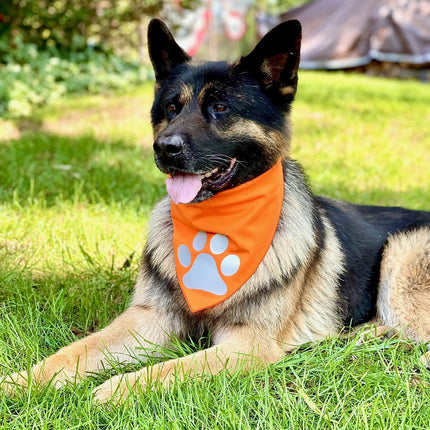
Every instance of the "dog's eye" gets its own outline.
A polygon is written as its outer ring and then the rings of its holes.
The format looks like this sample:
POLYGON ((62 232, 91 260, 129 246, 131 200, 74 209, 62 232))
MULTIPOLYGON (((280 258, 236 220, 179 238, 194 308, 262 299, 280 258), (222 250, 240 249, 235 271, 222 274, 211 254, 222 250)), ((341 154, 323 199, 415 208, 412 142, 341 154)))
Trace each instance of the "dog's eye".
POLYGON ((212 106, 212 107, 213 112, 220 113, 225 112, 230 109, 229 108, 229 107, 225 105, 220 103, 217 103, 212 106))
POLYGON ((172 114, 177 112, 177 108, 176 104, 172 103, 167 106, 167 111, 172 114))
POLYGON ((178 115, 181 110, 181 106, 178 104, 174 102, 170 102, 172 103, 167 104, 165 108, 165 110, 166 116, 168 120, 172 119, 177 115, 178 115))

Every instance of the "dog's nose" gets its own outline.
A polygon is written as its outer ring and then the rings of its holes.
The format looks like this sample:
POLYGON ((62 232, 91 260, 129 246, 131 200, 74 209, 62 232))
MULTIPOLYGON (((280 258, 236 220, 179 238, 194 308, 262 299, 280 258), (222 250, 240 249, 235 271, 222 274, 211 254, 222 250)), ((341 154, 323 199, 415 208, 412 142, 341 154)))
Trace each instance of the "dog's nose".
POLYGON ((183 151, 184 147, 184 142, 181 136, 177 135, 173 135, 169 136, 163 136, 156 139, 153 145, 153 148, 156 154, 162 156, 173 157, 179 154, 183 151))

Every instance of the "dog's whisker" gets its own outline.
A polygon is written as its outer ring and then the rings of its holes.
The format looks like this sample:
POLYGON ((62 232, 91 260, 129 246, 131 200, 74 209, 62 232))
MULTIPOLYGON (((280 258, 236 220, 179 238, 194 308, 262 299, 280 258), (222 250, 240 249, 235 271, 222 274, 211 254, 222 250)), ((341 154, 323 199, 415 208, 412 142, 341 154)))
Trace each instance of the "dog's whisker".
MULTIPOLYGON (((230 164, 232 159, 235 158, 224 154, 209 154, 207 157, 209 163, 218 162, 220 162, 227 165, 230 164)), ((242 160, 236 159, 236 163, 241 165, 244 166, 246 165, 246 162, 242 160)))

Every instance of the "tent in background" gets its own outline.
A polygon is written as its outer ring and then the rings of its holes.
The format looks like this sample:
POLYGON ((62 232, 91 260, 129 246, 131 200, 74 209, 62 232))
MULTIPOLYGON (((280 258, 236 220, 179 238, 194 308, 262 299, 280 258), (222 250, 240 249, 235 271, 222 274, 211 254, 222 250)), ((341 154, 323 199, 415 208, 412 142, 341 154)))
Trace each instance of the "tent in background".
POLYGON ((303 36, 301 60, 301 67, 305 69, 343 69, 364 66, 375 60, 379 62, 400 63, 411 65, 423 65, 430 66, 430 0, 315 0, 293 9, 281 15, 281 20, 296 19, 301 21, 303 28, 303 36))

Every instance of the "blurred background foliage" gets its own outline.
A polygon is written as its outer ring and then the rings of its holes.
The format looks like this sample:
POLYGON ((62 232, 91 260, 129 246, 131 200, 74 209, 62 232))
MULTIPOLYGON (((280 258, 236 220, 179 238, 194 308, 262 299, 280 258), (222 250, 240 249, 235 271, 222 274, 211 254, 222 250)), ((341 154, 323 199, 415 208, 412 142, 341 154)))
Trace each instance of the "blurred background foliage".
POLYGON ((158 15, 163 3, 159 1, 149 0, 138 2, 130 0, 112 1, 100 0, 0 0, 0 117, 17 118, 29 116, 35 107, 43 105, 65 94, 94 93, 121 89, 126 86, 139 84, 148 78, 149 68, 139 64, 138 56, 131 54, 138 51, 135 47, 143 44, 145 17, 158 15))
MULTIPOLYGON (((106 49, 111 49, 122 45, 133 46, 136 36, 134 32, 136 27, 144 17, 158 16, 165 2, 152 0, 136 1, 130 0, 3 0, 0 10, 2 17, 2 25, 0 29, 0 39, 5 35, 13 38, 19 36, 26 43, 33 43, 39 48, 43 49, 55 47, 62 52, 72 51, 77 52, 82 51, 87 45, 102 46, 106 49)), ((193 3, 187 3, 182 7, 190 7, 193 3)))
MULTIPOLYGON (((161 17, 173 28, 181 26, 181 12, 198 8, 203 0, 53 0, 0 0, 0 116, 11 119, 29 116, 35 108, 58 98, 65 94, 93 93, 113 91, 140 84, 153 76, 146 52, 146 28, 151 17, 161 17)), ((255 11, 261 9, 276 14, 302 2, 298 0, 249 0, 248 32, 243 42, 237 45, 239 50, 245 50, 256 40, 255 21, 255 11)))

